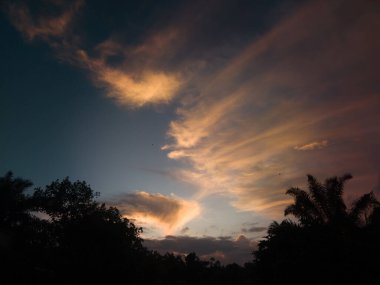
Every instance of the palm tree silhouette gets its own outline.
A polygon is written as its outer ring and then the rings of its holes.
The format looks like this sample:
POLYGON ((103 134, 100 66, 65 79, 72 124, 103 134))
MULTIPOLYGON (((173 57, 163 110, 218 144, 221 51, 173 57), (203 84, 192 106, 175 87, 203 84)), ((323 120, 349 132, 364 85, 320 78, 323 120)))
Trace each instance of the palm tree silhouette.
POLYGON ((349 173, 339 177, 329 177, 322 184, 313 175, 308 175, 308 190, 303 190, 296 187, 288 189, 286 193, 294 198, 294 202, 285 209, 285 215, 293 215, 298 221, 287 219, 279 223, 274 221, 268 229, 268 235, 258 243, 258 250, 254 251, 254 282, 265 284, 304 284, 306 279, 309 284, 323 284, 329 279, 330 283, 345 284, 380 284, 380 279, 377 268, 380 254, 380 205, 372 192, 361 196, 348 207, 344 201, 343 196, 345 183, 352 177, 349 173), (297 274, 294 273, 296 267, 297 274))
POLYGON ((285 210, 285 216, 292 215, 296 217, 303 226, 316 225, 323 225, 342 226, 347 225, 360 226, 364 226, 368 224, 374 212, 375 208, 380 206, 380 204, 372 192, 363 195, 354 202, 350 208, 347 207, 343 199, 344 186, 347 180, 352 178, 352 174, 346 174, 340 177, 335 176, 327 178, 323 184, 318 181, 313 175, 307 175, 308 181, 308 192, 297 187, 293 187, 287 190, 286 194, 291 195, 294 199, 294 203, 288 206, 285 210))

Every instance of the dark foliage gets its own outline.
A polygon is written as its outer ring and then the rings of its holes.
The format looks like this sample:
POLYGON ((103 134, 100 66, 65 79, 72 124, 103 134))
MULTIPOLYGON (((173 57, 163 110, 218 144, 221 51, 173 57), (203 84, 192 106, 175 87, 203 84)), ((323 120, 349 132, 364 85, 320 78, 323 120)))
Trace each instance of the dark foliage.
POLYGON ((211 284, 216 282, 220 284, 230 284, 239 279, 241 284, 249 284, 245 269, 237 265, 222 266, 219 262, 212 259, 208 262, 200 260, 196 253, 191 253, 184 258, 168 253, 164 255, 146 249, 140 236, 142 229, 137 227, 127 219, 122 217, 117 208, 107 206, 96 201, 98 194, 93 192, 89 185, 80 181, 72 182, 67 178, 55 181, 43 188, 37 188, 27 196, 26 191, 33 184, 26 180, 14 178, 10 172, 0 179, 0 228, 1 284, 107 284, 117 282, 129 284, 211 284))
POLYGON ((329 178, 322 184, 312 176, 308 176, 309 189, 290 188, 286 193, 294 197, 294 203, 286 208, 285 215, 293 215, 296 219, 272 223, 254 255, 255 259, 243 267, 236 264, 223 265, 213 258, 204 262, 193 252, 184 257, 168 253, 164 255, 146 249, 140 236, 142 230, 121 215, 117 208, 107 206, 96 201, 97 196, 86 182, 72 182, 67 178, 61 181, 57 180, 43 188, 36 188, 27 195, 25 191, 33 185, 30 181, 14 177, 10 172, 0 179, 0 262, 1 284, 107 284, 119 282, 127 284, 318 284, 324 283, 351 284, 379 284, 378 264, 380 253, 380 206, 373 193, 366 194, 356 200, 350 208, 343 201, 344 184, 351 176, 329 178))
POLYGON ((294 203, 286 208, 285 215, 292 214, 298 221, 285 220, 280 223, 273 222, 269 228, 267 237, 259 243, 259 249, 255 252, 254 271, 254 280, 260 284, 299 284, 303 283, 312 284, 334 283, 339 284, 378 284, 380 280, 378 272, 378 265, 380 253, 380 206, 373 193, 366 194, 359 198, 351 207, 347 207, 343 200, 343 187, 346 180, 350 179, 351 175, 328 178, 323 185, 312 176, 308 175, 309 192, 296 188, 290 188, 286 193, 294 197, 294 203))

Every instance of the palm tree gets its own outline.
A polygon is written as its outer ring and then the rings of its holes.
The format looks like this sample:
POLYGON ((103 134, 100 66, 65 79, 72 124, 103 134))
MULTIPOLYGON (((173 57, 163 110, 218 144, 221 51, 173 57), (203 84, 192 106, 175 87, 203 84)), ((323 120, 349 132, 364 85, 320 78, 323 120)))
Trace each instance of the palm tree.
POLYGON ((348 209, 343 199, 343 193, 345 182, 352 178, 352 174, 346 174, 340 177, 336 177, 327 178, 323 184, 318 181, 313 175, 307 175, 308 181, 308 192, 297 187, 293 187, 287 190, 286 194, 293 196, 294 202, 285 209, 285 216, 291 214, 296 217, 303 226, 319 224, 322 225, 342 225, 349 224, 357 226, 367 225, 373 212, 380 204, 372 192, 365 194, 355 201, 348 209))

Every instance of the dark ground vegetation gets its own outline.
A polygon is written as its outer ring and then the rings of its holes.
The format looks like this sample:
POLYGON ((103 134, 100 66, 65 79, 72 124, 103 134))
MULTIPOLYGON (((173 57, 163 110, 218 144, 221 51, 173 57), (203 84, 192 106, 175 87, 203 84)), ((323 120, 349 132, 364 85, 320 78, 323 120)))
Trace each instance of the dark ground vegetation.
POLYGON ((26 179, 16 178, 10 172, 0 178, 0 262, 1 284, 111 284, 117 282, 121 284, 320 284, 380 284, 379 264, 380 248, 380 205, 372 192, 361 196, 351 207, 347 207, 343 200, 344 183, 352 177, 348 175, 329 178, 322 184, 312 176, 308 176, 309 191, 291 187, 286 193, 294 198, 294 203, 286 208, 285 215, 290 215, 295 219, 272 223, 265 238, 259 242, 259 249, 253 252, 252 261, 242 266, 236 264, 222 265, 216 260, 203 261, 193 252, 184 257, 168 253, 163 255, 145 248, 140 235, 142 230, 121 215, 117 208, 107 206, 96 201, 97 195, 86 182, 71 182, 68 178, 55 181, 43 188, 31 189, 32 183, 26 179))

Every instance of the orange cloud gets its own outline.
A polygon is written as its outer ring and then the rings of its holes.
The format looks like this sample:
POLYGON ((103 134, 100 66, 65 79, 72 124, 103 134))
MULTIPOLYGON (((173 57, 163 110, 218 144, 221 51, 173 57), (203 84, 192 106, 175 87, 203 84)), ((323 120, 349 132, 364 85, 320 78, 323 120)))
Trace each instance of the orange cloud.
POLYGON ((141 71, 139 75, 133 75, 125 70, 121 67, 117 68, 108 65, 103 54, 97 59, 90 58, 85 51, 81 50, 78 53, 78 60, 80 64, 84 66, 92 72, 96 83, 107 87, 107 96, 116 99, 118 103, 136 107, 140 107, 146 104, 151 104, 168 103, 176 94, 180 86, 180 81, 179 77, 172 74, 161 71, 154 71, 149 69, 141 71))
MULTIPOLYGON (((304 180, 302 175, 309 173, 324 176, 352 171, 366 181, 376 178, 380 155, 378 151, 378 139, 371 135, 377 132, 380 119, 379 78, 378 74, 380 42, 379 10, 373 0, 363 4, 353 1, 309 1, 244 48, 231 47, 222 43, 223 35, 203 33, 212 21, 206 22, 210 13, 217 13, 212 5, 201 7, 197 4, 188 12, 188 6, 165 27, 151 29, 141 41, 132 45, 112 37, 87 50, 82 49, 67 31, 79 6, 65 6, 58 1, 62 13, 57 16, 43 15, 37 18, 24 6, 11 6, 10 11, 15 26, 29 39, 40 38, 49 42, 51 38, 60 38, 60 45, 52 44, 60 57, 89 71, 95 83, 105 88, 109 97, 124 105, 134 107, 171 102, 181 92, 177 118, 170 123, 168 132, 171 142, 163 147, 169 158, 186 161, 188 167, 180 170, 178 174, 182 179, 199 186, 198 199, 214 193, 228 194, 233 199, 232 203, 238 210, 263 212, 277 217, 289 200, 284 196, 285 189, 304 180), (321 148, 318 153, 311 151, 293 151, 321 148), (370 178, 363 177, 365 171, 370 178), (303 145, 299 142, 312 142, 303 145), (112 61, 116 57, 120 62, 112 61)), ((152 214, 145 219, 158 222, 164 220, 152 214)), ((177 223, 162 223, 168 232, 174 229, 168 225, 177 223)), ((148 196, 136 195, 142 200, 148 201, 148 196)))
POLYGON ((89 52, 79 46, 80 39, 73 33, 73 29, 69 29, 75 15, 85 1, 75 1, 69 4, 63 1, 48 1, 48 5, 58 10, 59 14, 36 13, 32 14, 28 6, 22 3, 9 5, 9 15, 13 24, 28 40, 41 39, 48 43, 56 52, 58 57, 70 63, 81 67, 90 71, 95 83, 100 86, 105 87, 108 97, 115 99, 118 103, 135 108, 141 107, 147 104, 164 104, 170 102, 176 95, 182 83, 182 79, 179 72, 168 71, 161 67, 164 55, 170 53, 168 49, 178 38, 178 32, 174 29, 167 29, 160 33, 153 34, 142 42, 133 46, 129 46, 120 41, 113 40, 112 38, 105 40, 94 47, 89 49, 93 55, 89 57, 89 52), (116 65, 108 63, 111 56, 120 56, 120 62, 116 65))
POLYGON ((106 69, 97 71, 97 79, 101 82, 103 82, 109 86, 110 90, 108 96, 116 98, 118 102, 125 104, 131 104, 134 106, 140 107, 147 103, 168 103, 175 95, 179 88, 180 82, 174 75, 158 72, 146 71, 141 77, 136 80, 129 75, 119 70, 106 69))
POLYGON ((201 209, 200 205, 195 201, 182 199, 176 196, 165 196, 161 194, 153 194, 141 191, 133 194, 127 194, 118 197, 112 204, 115 204, 128 219, 136 220, 136 225, 146 225, 150 228, 157 228, 165 234, 171 234, 181 229, 186 223, 200 215, 201 209))
POLYGON ((305 145, 297 146, 294 147, 295 150, 305 151, 309 150, 320 149, 326 147, 328 145, 328 141, 326 140, 322 140, 324 141, 317 141, 306 144, 305 145))
POLYGON ((53 15, 42 13, 33 16, 27 4, 23 3, 11 3, 8 8, 10 20, 13 24, 28 40, 32 40, 36 38, 41 38, 47 41, 49 37, 61 37, 66 31, 74 16, 82 5, 83 5, 84 1, 79 0, 77 1, 73 1, 69 3, 62 1, 47 1, 48 5, 59 10, 58 15, 53 15))
POLYGON ((177 119, 171 122, 168 133, 173 142, 163 147, 168 153, 168 158, 187 161, 188 167, 179 173, 184 180, 199 186, 199 198, 215 193, 230 194, 233 198, 232 205, 243 211, 255 211, 277 217, 282 216, 283 208, 291 201, 283 194, 287 188, 301 182, 305 173, 314 173, 326 176, 350 171, 362 173, 363 169, 373 174, 377 166, 357 162, 372 157, 355 144, 355 139, 361 138, 366 145, 371 143, 371 133, 379 129, 375 122, 380 121, 380 116, 377 110, 380 106, 377 69, 379 41, 377 35, 380 31, 377 10, 350 1, 333 4, 329 2, 313 1, 296 10, 291 16, 277 24, 274 28, 234 57, 221 69, 217 69, 195 82, 200 92, 199 96, 190 98, 191 103, 179 108, 177 119), (323 153, 293 152, 295 144, 297 150, 310 150, 323 147, 323 153), (327 138, 335 143, 327 148, 328 140, 317 141, 315 136, 327 138), (299 141, 310 141, 311 143, 299 146, 299 141), (343 16, 348 13, 353 17, 348 19, 343 16))

